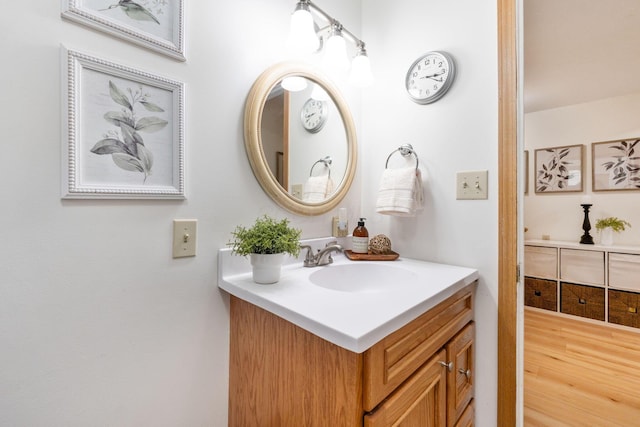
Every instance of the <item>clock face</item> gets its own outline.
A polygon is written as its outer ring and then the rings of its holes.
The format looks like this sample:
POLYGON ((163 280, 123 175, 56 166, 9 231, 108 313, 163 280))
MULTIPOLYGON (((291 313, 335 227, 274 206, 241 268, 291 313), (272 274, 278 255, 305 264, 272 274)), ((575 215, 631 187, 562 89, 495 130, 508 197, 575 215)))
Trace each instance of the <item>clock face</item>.
POLYGON ((429 52, 421 57, 412 64, 407 73, 405 83, 406 89, 410 98, 417 103, 422 104, 426 104, 434 102, 441 98, 447 91, 450 87, 455 77, 455 65, 452 57, 448 54, 444 52, 429 52))
POLYGON ((326 101, 317 100, 310 98, 305 103, 301 111, 301 120, 304 128, 308 131, 314 133, 319 132, 326 122, 328 114, 328 105, 326 101))

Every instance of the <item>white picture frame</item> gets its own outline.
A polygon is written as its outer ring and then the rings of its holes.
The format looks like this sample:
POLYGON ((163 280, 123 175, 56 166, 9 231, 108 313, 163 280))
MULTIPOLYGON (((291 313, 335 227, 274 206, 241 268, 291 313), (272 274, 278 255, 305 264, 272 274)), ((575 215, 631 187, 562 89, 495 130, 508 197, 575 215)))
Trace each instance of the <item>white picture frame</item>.
POLYGON ((184 83, 121 65, 83 53, 62 47, 62 96, 63 100, 62 129, 62 198, 100 198, 123 199, 132 198, 185 199, 184 132, 184 83))
POLYGON ((61 0, 61 16, 65 19, 96 29, 171 57, 181 61, 185 61, 184 19, 184 0, 139 0, 135 2, 128 0, 61 0))

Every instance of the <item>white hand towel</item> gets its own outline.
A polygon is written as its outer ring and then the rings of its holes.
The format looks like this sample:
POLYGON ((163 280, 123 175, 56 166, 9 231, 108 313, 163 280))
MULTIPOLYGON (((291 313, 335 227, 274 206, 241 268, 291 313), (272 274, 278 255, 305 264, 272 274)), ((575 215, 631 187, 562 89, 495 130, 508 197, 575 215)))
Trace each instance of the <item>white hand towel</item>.
POLYGON ((333 182, 328 175, 323 175, 321 176, 309 177, 303 188, 303 202, 315 203, 322 202, 333 192, 333 182))
POLYGON ((381 178, 376 207, 376 211, 381 214, 401 216, 413 216, 423 208, 423 194, 421 173, 419 169, 412 168, 390 169, 385 169, 381 178))

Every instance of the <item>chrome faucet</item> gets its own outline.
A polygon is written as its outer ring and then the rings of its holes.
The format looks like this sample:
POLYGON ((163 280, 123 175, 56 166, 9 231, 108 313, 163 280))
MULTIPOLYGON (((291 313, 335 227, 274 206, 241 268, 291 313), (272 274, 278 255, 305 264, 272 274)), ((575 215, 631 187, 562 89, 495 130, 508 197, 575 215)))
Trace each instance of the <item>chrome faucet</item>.
POLYGON ((342 246, 336 243, 338 241, 333 241, 328 243, 322 250, 318 250, 318 251, 314 256, 312 247, 308 245, 301 245, 300 248, 303 249, 308 249, 303 263, 304 267, 311 267, 327 265, 333 263, 333 259, 331 255, 332 252, 342 252, 343 250, 342 246))

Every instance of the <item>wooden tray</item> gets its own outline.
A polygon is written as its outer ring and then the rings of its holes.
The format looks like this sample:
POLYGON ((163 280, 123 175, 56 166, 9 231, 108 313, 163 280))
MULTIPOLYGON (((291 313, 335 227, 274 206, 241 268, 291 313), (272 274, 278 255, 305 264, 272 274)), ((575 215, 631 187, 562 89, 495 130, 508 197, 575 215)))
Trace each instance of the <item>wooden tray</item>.
POLYGON ((345 250, 344 253, 349 260, 359 261, 357 260, 380 261, 392 261, 398 258, 399 254, 395 252, 391 251, 391 253, 387 254, 374 254, 368 253, 370 254, 355 253, 350 250, 345 250))

